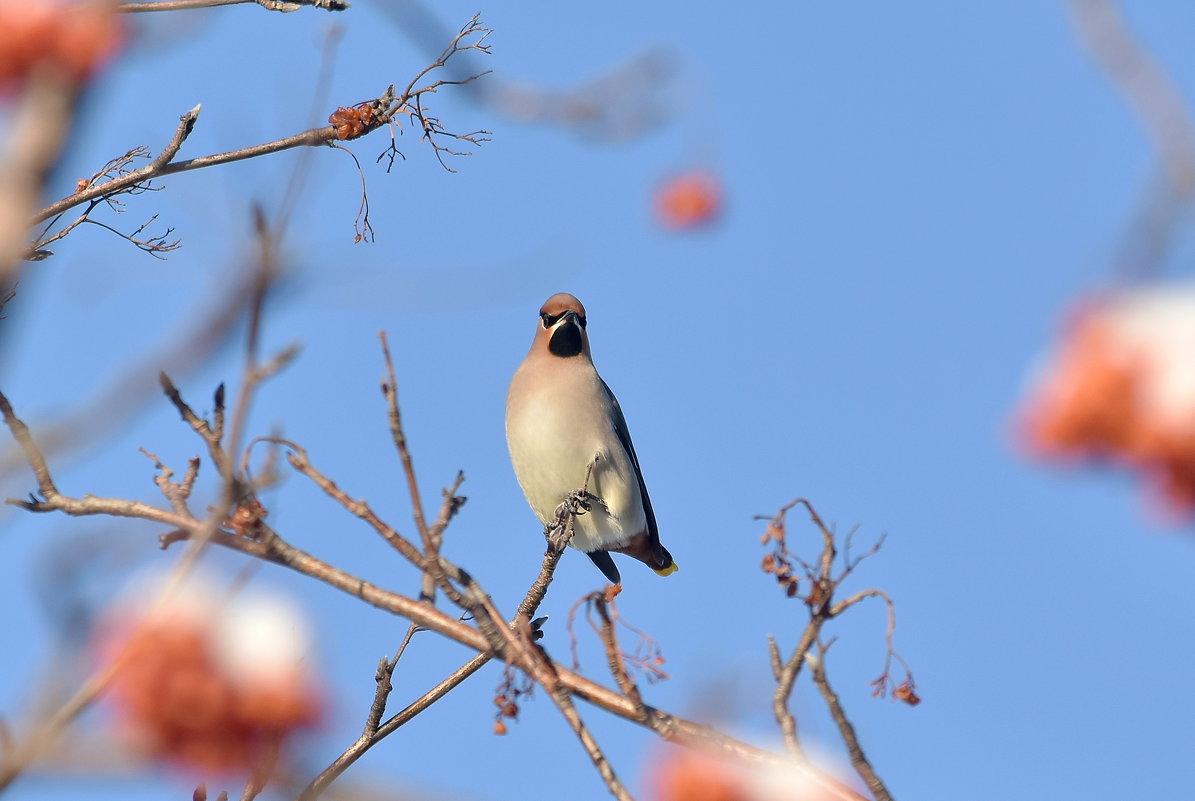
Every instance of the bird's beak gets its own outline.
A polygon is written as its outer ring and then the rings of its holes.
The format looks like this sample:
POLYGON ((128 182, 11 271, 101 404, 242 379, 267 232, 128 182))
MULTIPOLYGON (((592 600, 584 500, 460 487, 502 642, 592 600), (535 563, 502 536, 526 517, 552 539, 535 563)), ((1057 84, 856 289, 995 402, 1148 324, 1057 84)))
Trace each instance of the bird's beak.
POLYGON ((554 355, 561 357, 573 357, 582 354, 585 350, 585 334, 582 317, 575 311, 569 310, 562 313, 560 317, 548 332, 548 350, 554 355))

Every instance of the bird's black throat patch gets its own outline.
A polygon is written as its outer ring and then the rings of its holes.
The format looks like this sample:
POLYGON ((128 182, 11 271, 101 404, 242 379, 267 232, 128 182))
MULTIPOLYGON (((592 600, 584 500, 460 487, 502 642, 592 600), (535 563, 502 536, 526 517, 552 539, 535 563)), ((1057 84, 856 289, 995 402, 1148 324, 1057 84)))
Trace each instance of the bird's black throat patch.
POLYGON ((570 321, 556 329, 549 340, 549 351, 555 356, 569 358, 581 355, 583 348, 581 328, 575 323, 570 321))

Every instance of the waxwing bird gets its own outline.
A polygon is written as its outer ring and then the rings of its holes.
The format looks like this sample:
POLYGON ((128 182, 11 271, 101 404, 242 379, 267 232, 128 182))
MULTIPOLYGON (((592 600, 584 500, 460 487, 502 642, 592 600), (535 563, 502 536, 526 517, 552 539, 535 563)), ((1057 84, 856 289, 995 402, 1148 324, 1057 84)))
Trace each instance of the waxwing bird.
POLYGON ((591 463, 588 491, 600 500, 575 517, 571 546, 585 552, 610 581, 620 585, 620 574, 609 552, 623 553, 645 563, 663 577, 678 570, 669 552, 660 543, 655 517, 620 405, 593 365, 586 329, 586 311, 578 299, 567 292, 551 296, 541 308, 532 347, 513 377, 506 401, 506 434, 513 467, 530 507, 546 527, 555 521, 557 507, 584 484, 591 463))

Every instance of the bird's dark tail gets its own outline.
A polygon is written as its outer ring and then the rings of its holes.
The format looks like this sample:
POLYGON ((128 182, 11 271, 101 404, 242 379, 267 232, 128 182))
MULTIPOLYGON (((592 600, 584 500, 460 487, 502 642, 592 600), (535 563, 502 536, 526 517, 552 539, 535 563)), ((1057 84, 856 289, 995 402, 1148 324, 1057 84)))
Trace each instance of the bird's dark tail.
POLYGON ((593 551, 586 554, 601 571, 610 582, 614 584, 621 584, 620 574, 618 569, 609 553, 605 551, 593 551))

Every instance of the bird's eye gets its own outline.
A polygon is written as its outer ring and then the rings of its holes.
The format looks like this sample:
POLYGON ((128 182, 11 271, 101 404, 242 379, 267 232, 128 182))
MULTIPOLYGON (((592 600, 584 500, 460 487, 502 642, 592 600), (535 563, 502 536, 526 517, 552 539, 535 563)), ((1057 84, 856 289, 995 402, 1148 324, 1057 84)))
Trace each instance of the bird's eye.
POLYGON ((544 329, 551 329, 561 319, 567 314, 572 314, 574 318, 583 330, 586 326, 586 318, 574 312, 564 312, 559 314, 553 315, 545 312, 540 315, 544 329))

